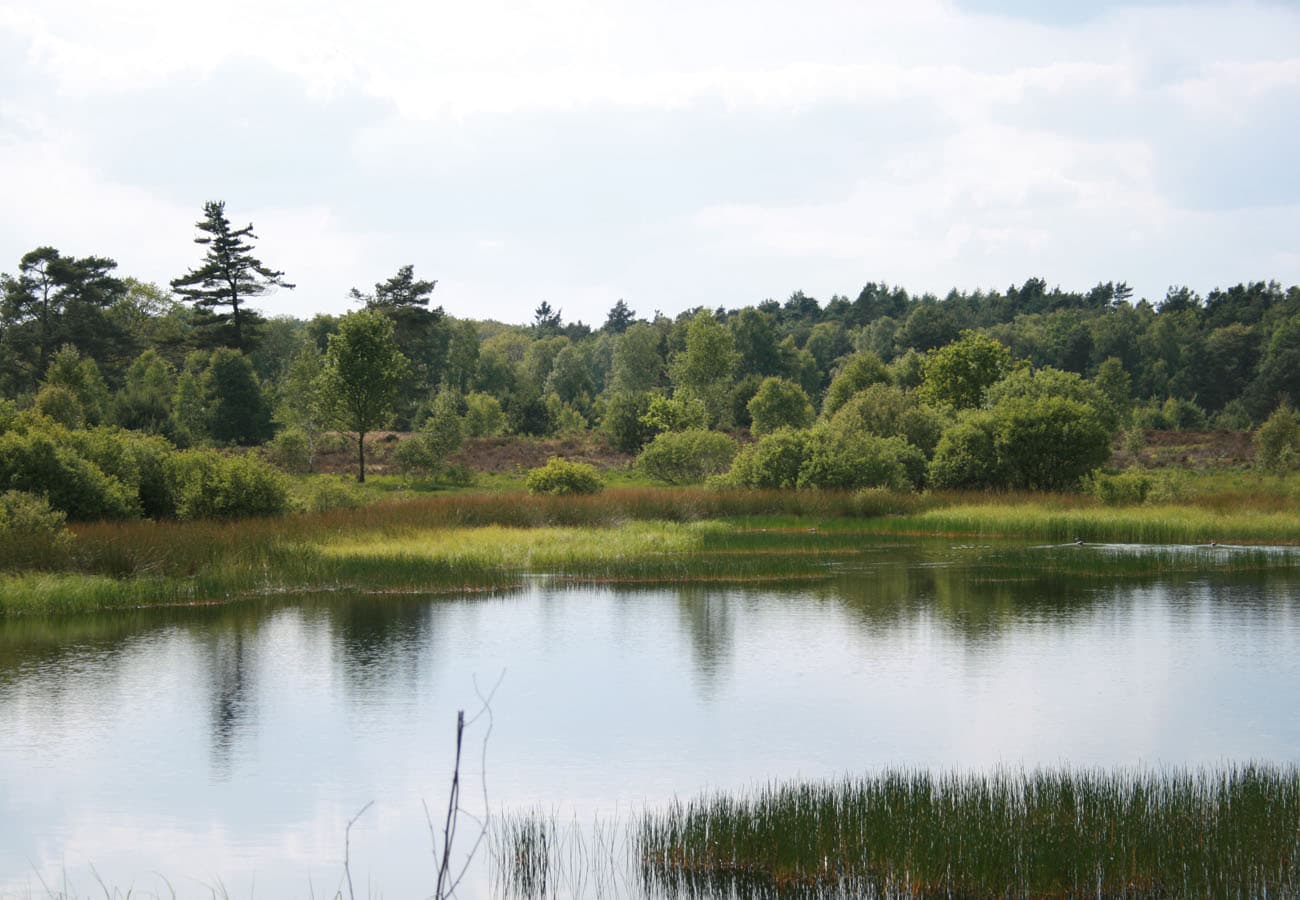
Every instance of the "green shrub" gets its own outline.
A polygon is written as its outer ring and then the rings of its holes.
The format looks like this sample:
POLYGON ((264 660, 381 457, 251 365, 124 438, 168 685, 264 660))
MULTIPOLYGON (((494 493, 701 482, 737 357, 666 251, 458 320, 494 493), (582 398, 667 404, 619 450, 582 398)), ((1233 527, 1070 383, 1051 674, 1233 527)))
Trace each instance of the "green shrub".
POLYGON ((824 417, 830 417, 860 391, 872 384, 890 382, 890 374, 884 363, 872 352, 860 352, 845 359, 831 381, 823 400, 821 412, 824 417))
POLYGON ((814 417, 814 411, 808 396, 798 384, 785 379, 770 377, 763 380, 746 407, 751 418, 753 434, 760 435, 770 433, 782 428, 804 428, 811 424, 814 417))
POLYGON ((165 472, 172 494, 176 500, 176 513, 181 519, 231 518, 247 516, 268 516, 282 514, 288 508, 288 489, 283 477, 268 465, 248 456, 224 456, 212 450, 190 450, 173 454, 165 463, 165 472))
POLYGON ((554 495, 594 494, 603 489, 603 483, 596 469, 590 465, 568 461, 557 457, 553 457, 543 466, 529 471, 526 478, 526 487, 530 493, 554 495))
POLYGON ((1266 472, 1281 473, 1295 467, 1298 455, 1297 448, 1300 443, 1300 418, 1288 404, 1282 403, 1255 432, 1254 439, 1256 450, 1256 465, 1266 472))
POLYGON ((73 391, 65 386, 54 384, 47 384, 40 389, 33 402, 35 410, 53 421, 68 428, 79 428, 84 422, 84 410, 81 402, 73 391))
POLYGON ((165 438, 111 427, 101 427, 67 432, 62 439, 107 474, 121 482, 136 493, 143 515, 156 518, 175 516, 176 504, 166 480, 164 469, 165 459, 176 451, 165 438))
POLYGON ((656 433, 655 428, 645 424, 644 418, 649 411, 652 395, 648 393, 616 392, 609 396, 601 423, 601 428, 608 437, 614 448, 623 452, 632 453, 639 451, 656 433))
POLYGON ((348 509, 360 507, 364 502, 363 495, 350 480, 340 477, 322 475, 311 479, 304 489, 301 503, 307 512, 323 512, 335 509, 348 509))
POLYGON ((468 394, 465 398, 466 409, 464 419, 465 434, 470 437, 494 437, 504 433, 506 426, 506 419, 500 403, 495 397, 486 393, 477 392, 468 394))
POLYGON ((1087 479, 1085 486, 1089 494, 1108 506, 1137 505, 1145 502, 1152 489, 1153 481, 1149 476, 1136 472, 1124 472, 1116 474, 1110 474, 1097 471, 1087 479))
POLYGON ((65 525, 66 515, 61 511, 52 509, 44 496, 12 490, 0 494, 0 567, 9 568, 38 567, 60 559, 74 538, 65 525))
POLYGON ((897 436, 903 438, 928 456, 932 455, 941 435, 949 420, 945 414, 923 402, 915 391, 907 391, 892 385, 876 384, 863 389, 839 409, 831 420, 831 426, 842 434, 865 433, 885 437, 897 436))
POLYGON ((60 429, 49 432, 33 429, 23 433, 12 431, 0 437, 0 489, 22 491, 46 496, 51 507, 64 513, 72 520, 118 519, 138 517, 141 511, 137 490, 112 477, 60 438, 68 434, 60 429))
POLYGON ((658 394, 649 396, 647 410, 640 421, 652 434, 657 433, 703 429, 708 425, 708 410, 706 404, 698 398, 683 394, 669 398, 658 394))
POLYGON ((854 489, 880 487, 903 490, 922 486, 925 477, 926 460, 919 450, 900 437, 882 437, 865 434, 845 435, 823 426, 810 431, 807 443, 807 455, 799 471, 798 486, 828 489, 854 489))
POLYGON ((684 431, 660 433, 644 448, 637 459, 637 467, 654 479, 671 484, 686 484, 702 482, 707 478, 725 471, 736 455, 736 444, 726 435, 701 429, 692 429, 684 431))
POLYGON ((807 455, 808 431, 783 429, 764 436, 758 442, 746 446, 737 454, 726 482, 736 486, 769 489, 790 489, 798 486, 799 474, 807 455))
POLYGON ((1096 409, 1074 400, 1057 397, 1044 397, 1038 399, 1020 398, 1004 400, 991 410, 997 458, 1007 477, 1009 487, 1034 490, 1072 490, 1085 475, 1106 462, 1110 455, 1111 432, 1096 409))
POLYGON ((1241 399, 1233 399, 1227 403, 1219 413, 1214 416, 1212 423, 1214 428, 1222 430, 1239 431, 1249 431, 1254 424, 1248 408, 1241 399))
POLYGON ((944 432, 937 445, 929 469, 930 482, 933 487, 951 489, 982 489, 1005 485, 1007 478, 997 453, 991 413, 977 412, 963 418, 944 432))
POLYGON ((266 447, 268 457, 272 464, 283 471, 294 474, 305 474, 311 471, 314 463, 314 452, 313 443, 308 433, 300 427, 289 427, 279 432, 266 447))

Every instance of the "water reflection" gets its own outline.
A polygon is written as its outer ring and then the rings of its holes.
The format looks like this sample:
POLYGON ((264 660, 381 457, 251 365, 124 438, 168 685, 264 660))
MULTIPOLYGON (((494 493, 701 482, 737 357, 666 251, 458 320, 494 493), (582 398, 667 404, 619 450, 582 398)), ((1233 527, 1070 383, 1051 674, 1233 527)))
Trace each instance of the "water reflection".
POLYGON ((142 872, 221 877, 233 894, 304 895, 307 871, 336 873, 344 821, 369 799, 377 805, 354 836, 353 853, 390 897, 426 893, 428 846, 421 799, 439 807, 456 707, 473 707, 472 676, 489 683, 506 668, 488 764, 493 804, 596 811, 769 779, 840 774, 888 766, 981 767, 1001 763, 1098 765, 1243 759, 1300 760, 1300 722, 1278 712, 1300 703, 1300 583, 1284 575, 1123 583, 1033 580, 971 570, 967 552, 896 546, 837 560, 826 579, 785 586, 581 588, 538 582, 510 593, 452 598, 335 595, 43 621, 0 622, 0 896, 24 883, 34 867, 45 873, 94 865, 113 884, 128 885, 142 872))

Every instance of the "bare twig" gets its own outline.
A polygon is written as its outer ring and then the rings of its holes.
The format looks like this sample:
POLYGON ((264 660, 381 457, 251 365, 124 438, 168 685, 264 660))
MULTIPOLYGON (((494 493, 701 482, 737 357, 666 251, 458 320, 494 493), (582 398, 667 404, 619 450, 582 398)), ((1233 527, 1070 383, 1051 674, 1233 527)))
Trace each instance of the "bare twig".
POLYGON ((353 889, 352 879, 350 871, 350 831, 353 826, 372 805, 375 801, 371 800, 364 805, 348 822, 345 829, 345 855, 344 870, 348 888, 349 900, 355 900, 353 889))

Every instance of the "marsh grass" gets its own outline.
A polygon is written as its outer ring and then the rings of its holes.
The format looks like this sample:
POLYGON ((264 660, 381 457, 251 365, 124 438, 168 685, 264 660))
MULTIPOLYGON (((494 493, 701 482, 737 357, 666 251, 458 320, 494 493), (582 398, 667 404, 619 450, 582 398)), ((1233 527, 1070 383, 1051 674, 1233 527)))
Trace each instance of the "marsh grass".
MULTIPOLYGON (((833 782, 787 782, 737 794, 717 793, 642 813, 628 822, 630 864, 640 872, 640 896, 737 897, 1061 898, 1298 897, 1300 889, 1300 769, 1247 765, 1205 770, 1050 770, 936 774, 925 771, 895 771, 833 782)), ((497 835, 500 881, 521 897, 545 896, 531 891, 575 876, 565 868, 610 865, 605 861, 551 851, 557 845, 537 836, 555 832, 542 818, 524 814, 497 835)))
MULTIPOLYGON (((430 592, 511 587, 528 574, 589 581, 798 581, 823 578, 856 566, 883 543, 940 537, 1070 542, 1074 540, 1162 544, 1218 541, 1300 543, 1300 514, 1248 509, 1229 513, 1189 507, 1101 507, 1085 498, 1037 495, 982 495, 976 504, 967 495, 801 492, 627 489, 585 497, 449 494, 277 518, 234 521, 90 523, 75 526, 75 540, 33 564, 20 565, 0 551, 0 615, 70 612, 157 605, 219 602, 261 594, 342 590, 430 592)), ((1089 559, 1059 548, 986 553, 973 577, 1135 577, 1180 573, 1243 572, 1294 568, 1294 556, 1264 551, 1197 553, 1148 547, 1137 554, 1096 550, 1089 559)))

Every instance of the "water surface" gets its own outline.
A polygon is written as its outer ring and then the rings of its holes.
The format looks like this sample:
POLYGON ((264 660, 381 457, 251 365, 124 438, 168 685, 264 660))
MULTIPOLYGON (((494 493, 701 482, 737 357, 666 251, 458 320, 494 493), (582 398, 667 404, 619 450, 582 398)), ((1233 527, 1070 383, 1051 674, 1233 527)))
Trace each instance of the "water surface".
MULTIPOLYGON (((138 896, 169 895, 159 873, 183 896, 329 897, 341 884, 345 822, 366 803, 375 803, 351 831, 352 868, 357 896, 427 897, 435 879, 422 800, 438 819, 446 801, 456 709, 477 707, 474 684, 487 688, 503 672, 486 759, 489 805, 604 816, 712 788, 746 787, 770 779, 833 776, 896 767, 1211 765, 1226 761, 1300 762, 1300 582, 1293 576, 1083 585, 972 581, 940 551, 887 543, 828 581, 781 587, 591 588, 536 581, 513 593, 446 597, 333 595, 216 607, 0 623, 0 896, 42 896, 68 882, 76 896, 100 894, 95 877, 138 896)), ((467 735, 466 805, 480 809, 482 719, 467 735)), ((488 896, 486 866, 473 869, 461 897, 488 896)))

